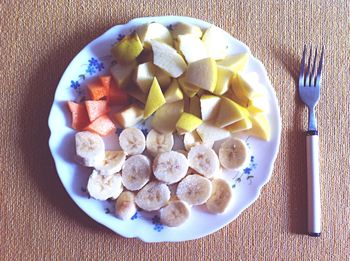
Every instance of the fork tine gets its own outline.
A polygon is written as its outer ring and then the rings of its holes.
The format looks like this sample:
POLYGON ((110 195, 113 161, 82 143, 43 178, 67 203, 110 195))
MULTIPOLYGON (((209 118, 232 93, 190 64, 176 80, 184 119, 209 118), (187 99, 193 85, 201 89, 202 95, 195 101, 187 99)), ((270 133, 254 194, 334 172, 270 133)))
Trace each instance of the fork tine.
POLYGON ((307 84, 309 84, 311 76, 310 78, 311 61, 312 51, 312 46, 310 46, 310 53, 308 61, 308 63, 305 74, 306 75, 305 80, 305 86, 310 86, 307 84))
POLYGON ((324 45, 322 48, 320 62, 319 60, 319 65, 318 67, 316 79, 315 86, 318 87, 320 86, 321 78, 323 64, 324 56, 324 45))
POLYGON ((306 45, 304 45, 303 55, 302 57, 300 70, 299 81, 299 86, 305 85, 304 84, 304 79, 305 63, 306 49, 306 45))
POLYGON ((317 51, 317 47, 316 47, 314 59, 311 73, 310 74, 310 80, 309 85, 311 86, 315 86, 316 81, 316 77, 315 73, 316 67, 317 51))

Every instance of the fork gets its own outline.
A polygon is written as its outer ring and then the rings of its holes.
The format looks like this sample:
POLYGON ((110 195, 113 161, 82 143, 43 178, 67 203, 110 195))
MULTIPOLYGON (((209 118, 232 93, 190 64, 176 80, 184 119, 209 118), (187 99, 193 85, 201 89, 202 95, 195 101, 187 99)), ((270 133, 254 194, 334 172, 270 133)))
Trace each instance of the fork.
POLYGON ((304 104, 308 107, 308 130, 306 134, 307 170, 307 212, 308 216, 307 223, 308 235, 315 237, 319 237, 321 233, 321 212, 320 193, 319 170, 319 140, 317 128, 317 123, 315 113, 315 108, 319 100, 322 69, 324 53, 324 48, 323 46, 317 70, 316 72, 317 48, 316 49, 313 62, 311 60, 312 58, 312 47, 310 47, 310 53, 307 64, 305 64, 306 52, 306 46, 305 44, 302 58, 299 79, 299 95, 304 104), (311 62, 312 62, 312 68, 311 67, 311 62))

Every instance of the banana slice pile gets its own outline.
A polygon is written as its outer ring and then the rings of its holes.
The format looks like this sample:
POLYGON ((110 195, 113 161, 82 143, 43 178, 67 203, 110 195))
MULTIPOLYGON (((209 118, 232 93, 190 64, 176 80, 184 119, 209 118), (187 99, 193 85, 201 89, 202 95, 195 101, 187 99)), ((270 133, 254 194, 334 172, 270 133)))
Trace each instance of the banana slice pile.
POLYGON ((159 211, 160 219, 163 224, 170 227, 176 227, 188 220, 191 214, 191 206, 204 205, 208 212, 216 214, 223 213, 228 208, 233 197, 231 186, 226 180, 220 177, 222 169, 234 170, 241 169, 249 163, 249 150, 244 141, 231 137, 225 140, 221 145, 217 154, 212 148, 213 143, 209 145, 198 141, 196 136, 187 132, 184 137, 184 146, 186 150, 173 151, 174 139, 173 134, 162 134, 154 130, 150 131, 146 137, 138 128, 126 128, 119 134, 119 143, 122 150, 118 151, 106 151, 104 141, 99 135, 86 131, 76 133, 75 137, 77 161, 82 165, 93 168, 87 184, 87 189, 91 197, 100 200, 115 199, 115 215, 122 220, 128 220, 135 214, 138 208, 147 211, 159 211))

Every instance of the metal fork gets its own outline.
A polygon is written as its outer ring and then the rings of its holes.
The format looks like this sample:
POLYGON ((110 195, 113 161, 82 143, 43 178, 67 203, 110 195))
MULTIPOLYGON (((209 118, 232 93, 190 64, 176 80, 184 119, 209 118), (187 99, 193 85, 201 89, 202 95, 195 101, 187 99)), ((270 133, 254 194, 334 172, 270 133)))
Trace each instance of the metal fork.
POLYGON ((312 49, 310 46, 310 53, 307 64, 305 64, 306 52, 306 46, 305 44, 302 58, 299 79, 299 95, 301 99, 308 108, 309 115, 308 120, 308 130, 306 133, 307 167, 307 193, 308 201, 307 205, 308 221, 308 233, 310 236, 319 237, 321 233, 321 214, 320 193, 319 170, 319 142, 315 112, 315 108, 319 100, 322 69, 324 53, 324 48, 323 46, 317 70, 316 72, 317 48, 312 63, 312 49))

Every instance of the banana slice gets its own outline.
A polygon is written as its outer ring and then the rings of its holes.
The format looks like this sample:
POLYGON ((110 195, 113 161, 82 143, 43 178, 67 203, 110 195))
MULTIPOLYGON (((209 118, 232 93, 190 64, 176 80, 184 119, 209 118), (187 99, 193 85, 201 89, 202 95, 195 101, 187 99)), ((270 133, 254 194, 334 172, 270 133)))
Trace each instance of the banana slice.
POLYGON ((146 156, 142 155, 136 155, 129 157, 125 162, 123 167, 122 168, 122 182, 125 187, 129 190, 133 191, 141 189, 145 184, 149 181, 151 173, 151 165, 150 161, 146 156))
POLYGON ((206 177, 212 177, 218 173, 219 172, 220 164, 218 157, 214 150, 204 145, 197 145, 193 147, 192 147, 188 154, 188 156, 189 166, 195 170, 197 172, 202 175, 206 177))
POLYGON ((154 181, 149 183, 138 192, 135 198, 135 203, 142 209, 148 211, 152 211, 157 210, 166 205, 168 202, 170 198, 170 191, 167 185, 159 182, 154 181))
POLYGON ((190 209, 189 205, 185 202, 183 201, 177 200, 171 202, 160 210, 160 219, 161 223, 167 226, 172 227, 176 227, 182 225, 185 221, 189 219, 190 215, 190 209))
POLYGON ((85 166, 92 167, 96 166, 102 162, 105 156, 105 146, 103 140, 99 135, 92 133, 88 131, 84 131, 76 133, 75 137, 76 149, 76 158, 79 163, 85 166))
POLYGON ((212 192, 212 185, 209 179, 206 178, 202 176, 195 174, 193 175, 189 175, 182 180, 178 185, 176 193, 178 198, 186 202, 191 205, 200 205, 206 202, 209 198, 212 192))
POLYGON ((123 130, 119 136, 119 143, 124 152, 125 152, 129 155, 133 155, 140 154, 144 151, 145 147, 145 137, 141 130, 140 130, 136 128, 127 128, 123 130))
POLYGON ((219 159, 221 164, 224 168, 233 170, 236 169, 240 169, 246 166, 249 162, 249 150, 246 144, 243 140, 236 138, 229 138, 221 144, 219 151, 219 159))
POLYGON ((126 153, 122 151, 106 151, 105 153, 105 157, 103 161, 94 168, 99 171, 101 175, 111 175, 120 171, 126 159, 126 153))
POLYGON ((154 157, 158 155, 159 153, 171 151, 172 148, 174 144, 174 140, 173 135, 172 133, 168 133, 164 134, 158 132, 152 129, 148 134, 146 138, 146 145, 147 151, 154 157))
POLYGON ((123 220, 127 220, 131 218, 136 212, 137 211, 135 203, 135 197, 133 193, 129 191, 125 191, 120 194, 115 203, 115 213, 117 217, 123 220))
POLYGON ((153 172, 155 176, 158 180, 162 181, 168 184, 172 184, 182 179, 187 173, 188 167, 189 167, 187 158, 182 154, 178 152, 174 151, 164 152, 160 154, 154 159, 153 166, 153 172))
POLYGON ((120 174, 116 173, 108 176, 101 175, 98 171, 94 170, 93 171, 89 178, 87 186, 87 189, 91 197, 92 197, 99 200, 106 200, 110 198, 115 199, 118 197, 123 190, 122 180, 120 174))
POLYGON ((230 185, 226 180, 217 178, 217 179, 212 180, 212 193, 210 197, 206 203, 206 206, 209 211, 213 213, 223 213, 227 208, 228 207, 233 195, 232 194, 232 190, 230 185))

